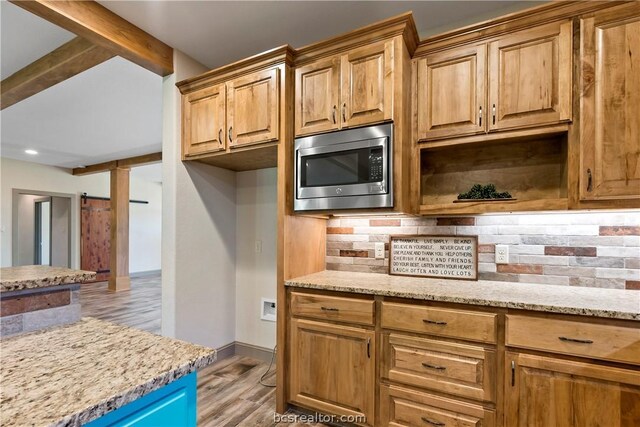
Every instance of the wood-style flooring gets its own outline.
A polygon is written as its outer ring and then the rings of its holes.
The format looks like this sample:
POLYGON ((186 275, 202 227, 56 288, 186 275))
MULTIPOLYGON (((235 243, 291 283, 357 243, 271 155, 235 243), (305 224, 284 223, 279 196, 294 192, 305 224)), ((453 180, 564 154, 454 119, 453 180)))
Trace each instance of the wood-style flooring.
MULTIPOLYGON (((324 424, 315 424, 276 422, 275 415, 275 388, 266 387, 259 383, 260 378, 268 368, 268 364, 255 359, 239 356, 235 356, 221 360, 198 372, 198 427, 266 426, 324 426, 324 424)), ((112 293, 107 291, 107 281, 81 285, 80 296, 83 316, 88 316, 160 334, 161 316, 161 276, 131 278, 131 290, 112 293)), ((275 368, 264 379, 264 384, 275 384, 275 368)))

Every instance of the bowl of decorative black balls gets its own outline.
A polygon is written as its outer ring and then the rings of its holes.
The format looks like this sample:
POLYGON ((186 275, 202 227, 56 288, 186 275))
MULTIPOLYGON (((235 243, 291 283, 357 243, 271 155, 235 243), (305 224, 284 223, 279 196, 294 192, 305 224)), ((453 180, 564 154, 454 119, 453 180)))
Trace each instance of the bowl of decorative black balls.
POLYGON ((494 184, 480 185, 482 184, 475 184, 468 192, 460 193, 454 203, 494 201, 517 200, 508 192, 498 192, 494 184))

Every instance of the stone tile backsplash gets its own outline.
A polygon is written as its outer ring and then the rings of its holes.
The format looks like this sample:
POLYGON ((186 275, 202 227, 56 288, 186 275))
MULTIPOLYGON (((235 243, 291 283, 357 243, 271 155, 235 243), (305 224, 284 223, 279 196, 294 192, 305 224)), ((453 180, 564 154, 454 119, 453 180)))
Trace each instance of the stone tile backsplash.
POLYGON ((388 273, 388 247, 389 235, 429 234, 434 235, 478 235, 479 278, 486 280, 625 289, 640 289, 640 211, 619 211, 615 212, 596 212, 487 215, 456 217, 409 217, 405 216, 373 217, 368 216, 338 217, 329 220, 327 226, 327 242, 326 265, 329 270, 383 273, 388 273), (505 244, 509 246, 509 264, 496 265, 494 261, 495 244, 505 244), (385 260, 374 259, 374 242, 386 242, 385 260))

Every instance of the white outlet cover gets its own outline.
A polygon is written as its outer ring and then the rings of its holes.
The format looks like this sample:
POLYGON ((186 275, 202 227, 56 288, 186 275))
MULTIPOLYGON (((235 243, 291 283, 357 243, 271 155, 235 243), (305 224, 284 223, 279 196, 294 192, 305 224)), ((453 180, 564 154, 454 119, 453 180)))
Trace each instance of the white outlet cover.
POLYGON ((508 264, 509 260, 509 246, 507 245, 496 245, 495 248, 495 263, 498 264, 508 264))
POLYGON ((376 242, 375 245, 375 259, 384 259, 385 255, 385 243, 383 242, 376 242))
POLYGON ((261 319, 267 321, 276 322, 276 300, 268 298, 261 298, 261 319))

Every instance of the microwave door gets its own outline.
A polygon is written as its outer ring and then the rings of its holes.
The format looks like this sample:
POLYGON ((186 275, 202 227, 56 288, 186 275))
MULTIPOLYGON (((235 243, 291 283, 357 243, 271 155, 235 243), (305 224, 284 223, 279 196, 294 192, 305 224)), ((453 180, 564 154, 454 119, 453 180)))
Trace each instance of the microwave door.
POLYGON ((386 193, 388 189, 386 160, 388 146, 386 138, 376 138, 367 140, 330 146, 324 146, 302 149, 297 152, 296 166, 298 183, 297 190, 298 199, 354 196, 386 193), (380 161, 374 165, 371 160, 372 155, 380 161))

